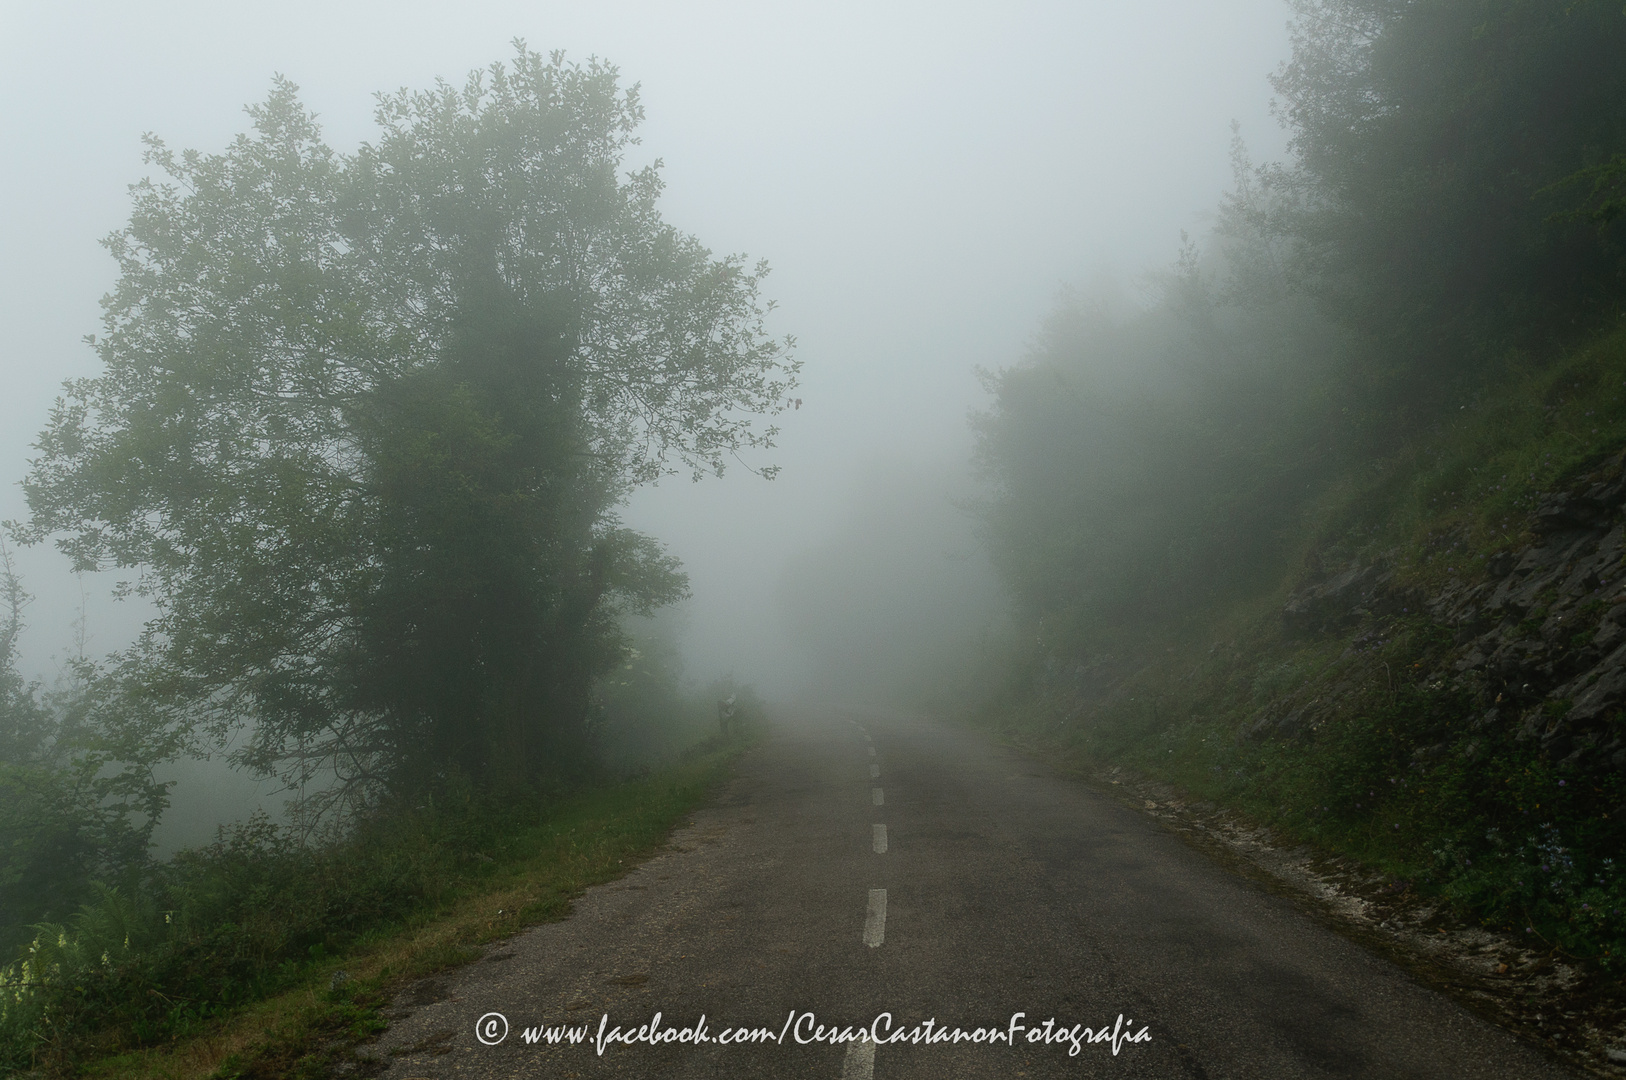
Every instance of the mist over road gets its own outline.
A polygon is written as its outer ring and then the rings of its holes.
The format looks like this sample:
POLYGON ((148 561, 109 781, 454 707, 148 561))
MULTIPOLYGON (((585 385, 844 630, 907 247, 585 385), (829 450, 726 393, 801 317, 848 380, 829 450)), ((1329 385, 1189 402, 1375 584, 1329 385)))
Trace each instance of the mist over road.
POLYGON ((1218 868, 1152 821, 973 734, 886 712, 809 709, 781 714, 771 738, 748 753, 720 797, 647 864, 581 898, 569 920, 535 928, 494 947, 483 960, 417 987, 397 1002, 402 1012, 380 1043, 389 1078, 550 1076, 1001 1077, 1558 1077, 1574 1075, 1320 925, 1288 902, 1218 868), (923 1033, 921 1043, 831 1045, 828 1028, 867 1027, 888 1012, 891 1032, 923 1033), (636 1031, 659 1011, 666 1041, 594 1046, 602 1028, 636 1031), (1117 1055, 1110 1040, 1071 1042, 1080 1026, 1119 1032, 1117 1055), (741 1044, 716 1041, 741 1026, 759 1035, 741 1044), (798 1044, 822 1025, 827 1041, 798 1044), (703 1013, 705 1042, 689 1042, 703 1013))

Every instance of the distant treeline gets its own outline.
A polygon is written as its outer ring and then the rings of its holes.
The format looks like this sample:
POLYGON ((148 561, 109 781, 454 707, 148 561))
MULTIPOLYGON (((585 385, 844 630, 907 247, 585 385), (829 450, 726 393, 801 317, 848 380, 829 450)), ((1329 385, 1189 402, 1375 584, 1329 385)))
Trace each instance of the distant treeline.
POLYGON ((1156 279, 1157 302, 1148 310, 1125 311, 1085 294, 1065 295, 1025 362, 986 377, 993 403, 979 419, 980 460, 996 492, 985 519, 991 554, 1016 603, 1018 621, 1048 649, 1081 647, 1094 636, 1178 618, 1271 580, 1293 545, 1296 512, 1353 462, 1381 457, 1521 364, 1549 359, 1621 316, 1626 282, 1626 11, 1596 0, 1563 4, 1497 0, 1309 0, 1296 6, 1292 57, 1272 80, 1291 139, 1288 161, 1255 166, 1237 135, 1233 181, 1209 243, 1187 242, 1176 265, 1156 279))

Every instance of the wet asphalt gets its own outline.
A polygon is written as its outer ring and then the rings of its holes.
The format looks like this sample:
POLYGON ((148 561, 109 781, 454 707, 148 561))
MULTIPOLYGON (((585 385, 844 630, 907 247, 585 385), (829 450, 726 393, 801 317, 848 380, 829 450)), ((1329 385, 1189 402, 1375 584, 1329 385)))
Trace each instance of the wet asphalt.
POLYGON ((847 1080, 942 1077, 1307 1078, 1537 1078, 1578 1076, 1318 923, 1298 907, 1219 867, 1150 819, 973 733, 889 712, 814 708, 783 713, 769 738, 748 752, 716 800, 675 833, 668 847, 620 880, 588 891, 567 920, 534 928, 494 946, 482 960, 409 989, 377 1047, 389 1078, 626 1077, 805 1077, 847 1080), (862 1028, 892 1041, 832 1041, 862 1028), (602 1040, 618 1030, 634 1042, 602 1040))

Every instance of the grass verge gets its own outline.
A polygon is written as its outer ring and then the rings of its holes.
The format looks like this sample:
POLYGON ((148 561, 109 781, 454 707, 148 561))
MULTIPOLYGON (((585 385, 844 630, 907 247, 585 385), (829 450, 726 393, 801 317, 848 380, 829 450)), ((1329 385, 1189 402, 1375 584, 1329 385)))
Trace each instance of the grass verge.
POLYGON ((51 1003, 58 1015, 40 1024, 43 1039, 30 1070, 40 1076, 126 1077, 153 1080, 313 1078, 336 1073, 365 1076, 383 1067, 365 1053, 365 1042, 387 1025, 382 1012, 392 993, 406 982, 474 958, 482 945, 533 924, 566 917, 572 898, 591 885, 614 879, 659 846, 672 828, 703 801, 744 747, 714 742, 685 762, 639 779, 560 795, 521 813, 481 813, 477 828, 421 829, 393 836, 390 862, 412 854, 439 885, 404 912, 306 947, 303 960, 269 964, 274 976, 258 984, 275 990, 225 1009, 169 1010, 166 1039, 142 1038, 142 1025, 121 1019, 98 1031, 90 1014, 106 995, 140 995, 141 966, 111 964, 99 984, 95 977, 51 1003), (81 1035, 54 1045, 47 1040, 51 1029, 71 1027, 81 1035))

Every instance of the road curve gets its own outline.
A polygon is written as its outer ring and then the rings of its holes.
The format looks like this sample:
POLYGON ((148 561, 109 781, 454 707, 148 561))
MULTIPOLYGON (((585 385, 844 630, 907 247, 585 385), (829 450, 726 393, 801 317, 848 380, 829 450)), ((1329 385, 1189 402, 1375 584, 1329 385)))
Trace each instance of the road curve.
POLYGON ((1292 904, 1216 866, 1151 820, 972 733, 885 712, 811 708, 782 715, 769 739, 748 753, 714 805, 695 814, 666 849, 619 881, 588 891, 567 920, 538 927, 499 944, 481 961, 411 988, 379 1046, 388 1079, 553 1076, 880 1078, 1056 1076, 1265 1080, 1321 1077, 1534 1079, 1578 1076, 1312 920, 1292 904), (831 1039, 871 1027, 885 1042, 831 1039), (600 1040, 619 1029, 630 1041, 600 1040))

